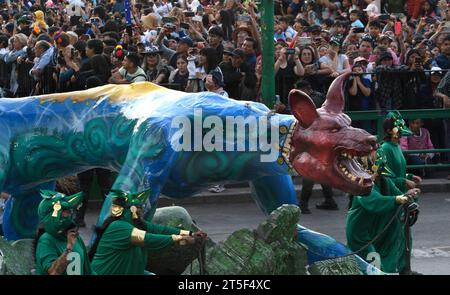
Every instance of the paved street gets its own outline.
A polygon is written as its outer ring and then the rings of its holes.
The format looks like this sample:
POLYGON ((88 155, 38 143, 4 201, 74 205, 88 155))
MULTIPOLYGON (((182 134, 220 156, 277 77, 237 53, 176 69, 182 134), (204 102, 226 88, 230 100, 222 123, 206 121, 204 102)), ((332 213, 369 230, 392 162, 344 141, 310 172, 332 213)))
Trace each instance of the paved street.
MULTIPOLYGON (((422 195, 420 201, 421 211, 418 222, 413 226, 414 246, 414 254, 412 263, 413 269, 426 274, 445 274, 450 275, 450 194, 442 193, 428 193, 422 195)), ((253 202, 237 202, 229 204, 193 204, 184 206, 201 228, 207 232, 216 241, 223 240, 234 231, 243 228, 255 228, 258 223, 263 220, 264 216, 253 202)), ((346 197, 335 197, 340 207, 340 211, 324 211, 315 209, 313 205, 321 199, 315 198, 311 200, 312 215, 302 215, 300 219, 301 224, 312 229, 332 236, 340 241, 345 242, 345 224, 347 201, 346 197)), ((94 212, 90 210, 87 220, 89 224, 93 224, 95 217, 94 212)), ((86 239, 89 231, 85 229, 82 234, 86 239)))

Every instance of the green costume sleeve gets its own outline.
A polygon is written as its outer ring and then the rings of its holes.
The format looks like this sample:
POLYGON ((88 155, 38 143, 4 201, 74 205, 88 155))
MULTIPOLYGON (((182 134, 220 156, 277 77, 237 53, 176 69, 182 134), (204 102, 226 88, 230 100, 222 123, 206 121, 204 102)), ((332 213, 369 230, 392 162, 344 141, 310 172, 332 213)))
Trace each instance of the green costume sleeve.
POLYGON ((95 274, 92 269, 91 266, 90 261, 88 256, 88 252, 84 243, 80 236, 78 236, 78 244, 79 242, 83 250, 84 256, 83 260, 84 264, 84 275, 93 275, 95 274))
POLYGON ((393 181, 393 179, 389 178, 385 178, 386 183, 389 195, 394 196, 402 195, 403 193, 393 181))
POLYGON ((175 244, 173 240, 171 235, 162 235, 158 234, 146 233, 145 235, 144 246, 146 249, 154 251, 161 250, 171 246, 175 244))
POLYGON ((400 177, 396 177, 398 178, 393 178, 391 179, 392 181, 399 190, 403 192, 406 192, 407 188, 406 190, 406 178, 400 177))
POLYGON ((378 214, 384 213, 396 209, 395 197, 391 196, 385 196, 381 194, 376 190, 372 190, 371 194, 367 196, 363 197, 358 197, 358 200, 362 207, 369 212, 373 213, 378 214))
POLYGON ((174 227, 157 224, 152 223, 150 222, 146 222, 146 224, 147 232, 155 234, 169 235, 176 234, 180 234, 180 229, 174 227))
POLYGON ((131 243, 134 245, 144 247, 148 250, 156 251, 164 249, 171 246, 175 243, 172 238, 172 234, 156 234, 147 232, 143 230, 137 228, 133 228, 131 232, 131 243))
POLYGON ((390 142, 384 142, 381 147, 383 150, 387 160, 389 168, 392 170, 396 177, 392 179, 394 183, 402 192, 406 192, 406 181, 407 177, 406 172, 406 161, 399 146, 390 142))
POLYGON ((54 244, 48 237, 47 235, 42 235, 38 242, 36 253, 36 259, 37 273, 40 275, 48 275, 48 269, 52 266, 53 262, 57 260, 60 255, 56 252, 58 251, 54 244))

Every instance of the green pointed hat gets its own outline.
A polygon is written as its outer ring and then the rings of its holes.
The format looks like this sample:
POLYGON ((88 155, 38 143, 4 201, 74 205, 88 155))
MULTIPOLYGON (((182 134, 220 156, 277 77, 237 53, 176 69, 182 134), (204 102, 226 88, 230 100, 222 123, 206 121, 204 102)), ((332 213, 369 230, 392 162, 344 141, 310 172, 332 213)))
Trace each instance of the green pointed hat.
POLYGON ((409 128, 407 127, 405 122, 402 117, 402 116, 399 111, 392 111, 388 113, 387 118, 393 120, 393 126, 392 130, 395 134, 399 132, 401 136, 410 136, 413 134, 409 128))
POLYGON ((41 190, 40 193, 43 198, 39 205, 38 210, 38 215, 40 220, 43 224, 46 231, 53 235, 62 233, 68 226, 74 223, 72 216, 62 216, 62 210, 77 210, 81 205, 84 195, 82 191, 78 193, 70 196, 58 192, 46 190, 41 190))
POLYGON ((123 215, 126 220, 137 219, 138 217, 136 211, 136 207, 144 206, 146 203, 150 194, 150 188, 141 192, 137 193, 126 192, 121 190, 111 190, 110 193, 113 199, 113 203, 111 207, 111 216, 118 217, 123 215))
POLYGON ((113 199, 117 198, 121 198, 124 199, 126 208, 127 207, 136 206, 144 206, 146 203, 150 194, 150 189, 148 189, 141 192, 137 193, 126 192, 121 190, 111 190, 110 193, 111 194, 113 199))
POLYGON ((383 149, 379 148, 376 152, 374 160, 371 168, 373 172, 386 177, 395 177, 395 175, 389 167, 388 164, 387 159, 384 153, 383 149))

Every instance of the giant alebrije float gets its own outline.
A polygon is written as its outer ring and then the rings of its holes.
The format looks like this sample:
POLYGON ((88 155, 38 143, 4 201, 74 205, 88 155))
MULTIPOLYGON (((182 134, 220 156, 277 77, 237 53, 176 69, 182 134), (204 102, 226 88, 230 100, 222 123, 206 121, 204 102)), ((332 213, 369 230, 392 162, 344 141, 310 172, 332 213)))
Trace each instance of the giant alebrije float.
MULTIPOLYGON (((110 169, 119 173, 112 189, 135 192, 151 189, 146 218, 151 220, 160 193, 173 198, 182 198, 191 196, 198 191, 213 184, 249 180, 255 201, 267 215, 283 204, 296 204, 297 200, 290 174, 298 173, 306 177, 356 195, 367 194, 373 185, 371 178, 359 161, 377 147, 376 138, 363 130, 352 128, 350 118, 342 112, 344 104, 343 84, 349 75, 342 75, 334 81, 321 108, 317 109, 309 97, 301 91, 293 90, 290 94, 290 106, 293 116, 274 114, 262 103, 232 100, 210 92, 187 93, 170 90, 148 82, 142 82, 129 85, 108 85, 81 91, 13 99, 3 98, 0 103, 0 190, 12 194, 6 205, 3 225, 6 238, 10 240, 32 237, 38 222, 37 207, 41 199, 39 189, 54 189, 55 179, 97 167, 110 169), (223 149, 197 151, 198 145, 190 151, 180 150, 180 128, 173 126, 174 118, 185 117, 195 127, 195 120, 199 119, 195 110, 201 109, 202 124, 213 116, 225 125, 227 116, 259 119, 261 123, 255 137, 280 138, 271 144, 278 154, 272 162, 261 162, 261 151, 226 149, 227 144, 249 144, 250 133, 240 138, 237 132, 231 137, 223 137, 223 149)), ((298 225, 298 240, 308 247, 308 259, 311 263, 329 257, 338 257, 350 252, 344 245, 327 236, 314 232, 298 225)), ((103 204, 98 223, 102 223, 109 213, 111 201, 109 196, 103 204)), ((204 137, 214 127, 211 123, 209 128, 200 129, 204 137)), ((359 258, 360 267, 365 271, 367 265, 359 258)))

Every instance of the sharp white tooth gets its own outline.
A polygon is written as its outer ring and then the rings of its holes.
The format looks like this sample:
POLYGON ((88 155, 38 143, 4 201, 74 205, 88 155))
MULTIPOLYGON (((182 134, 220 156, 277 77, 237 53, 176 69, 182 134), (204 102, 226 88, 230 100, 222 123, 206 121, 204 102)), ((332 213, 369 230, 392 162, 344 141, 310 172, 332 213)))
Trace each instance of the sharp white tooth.
POLYGON ((346 168, 345 167, 341 167, 341 170, 345 172, 346 170, 346 168))
POLYGON ((359 185, 363 185, 364 179, 362 178, 360 178, 358 183, 359 185))
POLYGON ((342 153, 343 158, 344 157, 347 157, 347 154, 346 153, 342 153))
POLYGON ((351 179, 352 181, 356 181, 356 177, 352 175, 351 179))
POLYGON ((347 175, 349 175, 349 172, 346 170, 344 170, 344 174, 347 175))

